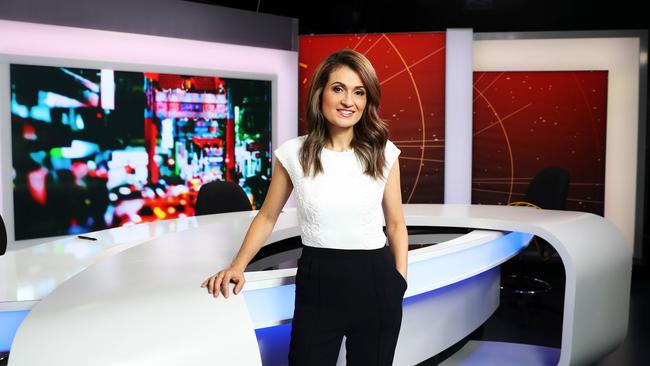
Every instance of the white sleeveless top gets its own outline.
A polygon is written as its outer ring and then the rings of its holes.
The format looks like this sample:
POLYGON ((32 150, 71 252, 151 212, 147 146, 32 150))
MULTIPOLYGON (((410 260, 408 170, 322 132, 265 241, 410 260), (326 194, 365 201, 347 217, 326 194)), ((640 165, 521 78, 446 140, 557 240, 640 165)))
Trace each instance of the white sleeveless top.
POLYGON ((338 152, 323 148, 320 158, 325 172, 313 177, 305 177, 299 161, 299 150, 307 135, 302 135, 284 142, 273 152, 288 172, 293 184, 297 199, 297 214, 300 228, 302 243, 309 246, 342 249, 377 249, 386 245, 386 237, 382 229, 384 222, 382 206, 383 195, 387 177, 401 150, 388 140, 384 151, 387 163, 382 180, 376 180, 363 173, 363 165, 357 158, 353 149, 342 152, 338 152))

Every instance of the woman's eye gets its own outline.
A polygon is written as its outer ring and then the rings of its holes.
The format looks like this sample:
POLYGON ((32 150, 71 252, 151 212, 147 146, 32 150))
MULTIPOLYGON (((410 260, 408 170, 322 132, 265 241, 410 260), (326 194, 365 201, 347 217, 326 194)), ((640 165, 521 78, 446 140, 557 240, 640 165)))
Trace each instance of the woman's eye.
POLYGON ((342 91, 342 88, 337 86, 338 87, 334 87, 334 91, 337 92, 342 91))
POLYGON ((359 96, 362 96, 366 94, 362 91, 357 91, 357 93, 355 93, 359 96))

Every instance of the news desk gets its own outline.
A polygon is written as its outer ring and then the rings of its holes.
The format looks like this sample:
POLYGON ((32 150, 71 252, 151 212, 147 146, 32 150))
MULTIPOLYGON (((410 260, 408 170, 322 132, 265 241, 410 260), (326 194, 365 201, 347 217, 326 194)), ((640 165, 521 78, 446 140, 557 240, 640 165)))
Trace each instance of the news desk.
MULTIPOLYGON (((259 270, 265 263, 251 264, 245 274, 246 284, 240 296, 231 294, 229 298, 213 298, 200 285, 205 279, 230 263, 237 252, 257 210, 162 221, 95 232, 88 235, 99 240, 89 241, 73 237, 10 252, 0 258, 0 273, 4 279, 0 289, 0 312, 30 310, 16 331, 8 366, 56 364, 73 366, 78 365, 274 365, 286 362, 290 324, 293 312, 296 268, 259 270)), ((440 204, 405 204, 404 211, 407 226, 471 228, 468 234, 445 237, 436 244, 409 251, 408 288, 405 295, 403 320, 394 360, 394 365, 414 365, 435 355, 460 341, 486 321, 499 306, 500 278, 499 266, 527 246, 535 234, 551 244, 561 257, 566 274, 561 347, 558 351, 560 365, 586 365, 600 359, 623 341, 627 332, 633 250, 616 227, 600 216, 582 212, 543 210, 528 207, 440 204)), ((265 246, 300 235, 295 207, 283 210, 265 246)), ((276 260, 296 258, 299 254, 284 252, 276 260)), ((426 241, 433 238, 412 236, 408 242, 426 241)), ((338 365, 345 364, 345 348, 343 343, 338 365)))

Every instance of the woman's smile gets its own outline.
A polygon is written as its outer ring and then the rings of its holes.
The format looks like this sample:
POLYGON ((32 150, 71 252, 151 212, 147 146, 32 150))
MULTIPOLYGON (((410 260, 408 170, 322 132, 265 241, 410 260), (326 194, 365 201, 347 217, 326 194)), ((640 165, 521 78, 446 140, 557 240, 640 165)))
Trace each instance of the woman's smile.
POLYGON ((345 118, 349 118, 353 116, 355 112, 351 110, 341 109, 336 110, 340 113, 338 113, 341 117, 345 118))

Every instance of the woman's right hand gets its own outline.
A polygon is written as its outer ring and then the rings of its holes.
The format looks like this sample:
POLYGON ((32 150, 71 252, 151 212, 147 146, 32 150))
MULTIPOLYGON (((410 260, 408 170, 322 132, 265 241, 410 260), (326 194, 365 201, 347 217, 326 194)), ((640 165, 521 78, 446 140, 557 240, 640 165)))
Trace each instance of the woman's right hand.
POLYGON ((218 272, 204 281, 201 286, 202 288, 207 287, 208 293, 212 294, 214 298, 218 298, 220 291, 226 299, 229 297, 229 289, 228 285, 231 281, 236 284, 233 290, 235 295, 239 294, 245 283, 245 279, 243 271, 232 267, 229 267, 218 272))

